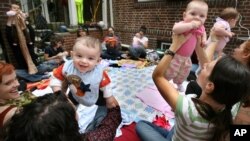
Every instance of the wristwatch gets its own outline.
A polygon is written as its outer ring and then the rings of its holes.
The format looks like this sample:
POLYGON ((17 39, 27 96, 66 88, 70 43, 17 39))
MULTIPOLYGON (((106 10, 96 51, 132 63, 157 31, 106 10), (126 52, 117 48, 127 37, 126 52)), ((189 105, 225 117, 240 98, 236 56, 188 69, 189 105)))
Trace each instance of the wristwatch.
POLYGON ((164 52, 165 55, 169 55, 173 57, 175 54, 176 53, 168 49, 164 52))

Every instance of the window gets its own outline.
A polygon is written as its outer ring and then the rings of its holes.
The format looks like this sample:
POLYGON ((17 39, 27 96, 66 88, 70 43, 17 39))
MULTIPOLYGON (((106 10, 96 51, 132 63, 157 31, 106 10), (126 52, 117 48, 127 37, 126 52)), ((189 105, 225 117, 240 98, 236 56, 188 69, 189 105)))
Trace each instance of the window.
POLYGON ((147 2, 160 1, 164 1, 162 0, 137 0, 137 2, 147 2))
MULTIPOLYGON (((83 17, 83 21, 84 23, 95 22, 104 21, 105 25, 109 25, 107 23, 107 15, 108 3, 110 8, 112 11, 112 7, 110 7, 112 3, 112 1, 107 2, 107 0, 83 0, 83 4, 81 5, 83 9, 83 11, 82 12, 76 11, 80 9, 76 5, 75 1, 73 0, 34 0, 30 1, 26 0, 20 0, 22 7, 23 7, 29 11, 29 13, 32 19, 35 19, 38 7, 42 7, 42 13, 43 15, 46 19, 48 23, 55 22, 65 23, 66 25, 73 26, 77 26, 79 22, 79 20, 77 20, 77 13, 82 13, 83 17)), ((113 17, 111 17, 110 22, 109 24, 113 25, 112 24, 113 17)), ((112 12, 110 11, 110 16, 112 16, 112 12)))
MULTIPOLYGON (((84 8, 83 17, 84 23, 96 22, 103 21, 104 21, 105 25, 107 25, 107 0, 88 0, 90 1, 84 0, 84 8)), ((69 25, 78 25, 79 23, 79 21, 77 21, 77 13, 78 7, 75 6, 75 2, 71 0, 69 0, 69 18, 70 20, 69 25)))

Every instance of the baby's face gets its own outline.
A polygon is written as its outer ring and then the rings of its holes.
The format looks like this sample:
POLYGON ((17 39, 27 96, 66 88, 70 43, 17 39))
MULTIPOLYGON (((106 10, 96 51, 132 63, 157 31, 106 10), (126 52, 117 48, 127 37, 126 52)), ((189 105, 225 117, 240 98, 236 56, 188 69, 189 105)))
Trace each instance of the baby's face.
POLYGON ((108 31, 108 33, 114 35, 114 31, 113 28, 109 28, 108 31))
POLYGON ((79 34, 81 36, 86 36, 88 34, 84 31, 80 31, 79 34))
POLYGON ((204 24, 207 18, 208 7, 204 5, 200 5, 195 3, 191 5, 190 5, 186 11, 183 15, 185 23, 186 22, 197 21, 201 21, 202 23, 203 24, 204 24))
POLYGON ((141 34, 140 33, 136 33, 136 35, 134 35, 138 38, 141 38, 141 34))
POLYGON ((15 11, 19 11, 20 9, 20 7, 18 5, 14 4, 11 5, 11 10, 15 11))
POLYGON ((228 22, 231 28, 234 28, 236 26, 238 19, 238 18, 234 19, 230 19, 228 22))
POLYGON ((63 46, 63 42, 61 41, 60 41, 56 43, 56 47, 58 48, 63 46))
POLYGON ((78 44, 73 50, 72 52, 72 56, 74 64, 74 65, 77 69, 79 71, 82 73, 85 73, 94 69, 96 65, 98 65, 99 64, 101 60, 100 56, 101 52, 99 47, 86 47, 88 46, 78 44))

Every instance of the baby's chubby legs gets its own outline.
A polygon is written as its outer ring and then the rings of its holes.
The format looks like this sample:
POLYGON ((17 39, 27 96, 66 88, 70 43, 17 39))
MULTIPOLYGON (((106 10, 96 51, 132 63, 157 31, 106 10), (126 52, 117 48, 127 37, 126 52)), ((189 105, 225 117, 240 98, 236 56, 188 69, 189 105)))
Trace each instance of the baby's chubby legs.
POLYGON ((169 80, 173 79, 173 81, 176 85, 177 83, 178 88, 177 88, 180 92, 184 92, 185 90, 185 89, 182 85, 183 82, 185 81, 189 74, 192 66, 192 63, 190 57, 186 57, 176 54, 172 60, 169 69, 167 71, 166 75, 166 79, 169 80))

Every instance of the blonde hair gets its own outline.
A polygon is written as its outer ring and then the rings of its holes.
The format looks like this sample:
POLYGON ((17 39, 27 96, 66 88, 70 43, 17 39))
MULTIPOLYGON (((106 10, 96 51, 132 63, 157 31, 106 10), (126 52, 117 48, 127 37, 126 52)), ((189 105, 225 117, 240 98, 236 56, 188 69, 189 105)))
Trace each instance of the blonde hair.
POLYGON ((101 44, 99 39, 89 36, 83 36, 85 37, 81 37, 77 38, 73 47, 73 51, 76 47, 83 46, 90 48, 98 48, 100 51, 101 53, 102 49, 101 44))
POLYGON ((189 2, 186 8, 186 11, 190 9, 193 4, 198 4, 204 6, 206 6, 208 9, 208 4, 203 0, 193 0, 189 2))

